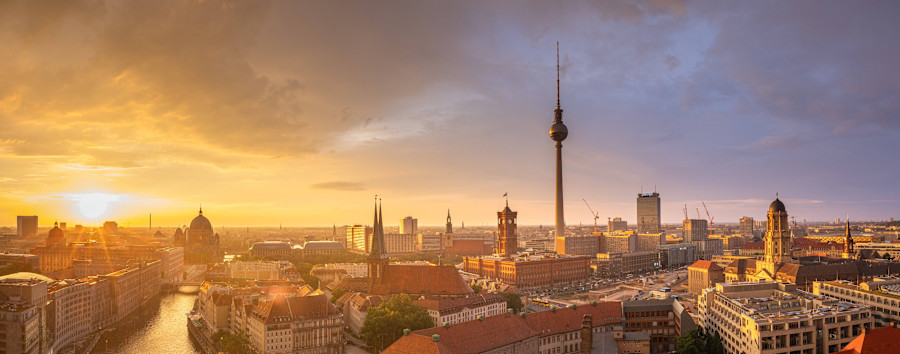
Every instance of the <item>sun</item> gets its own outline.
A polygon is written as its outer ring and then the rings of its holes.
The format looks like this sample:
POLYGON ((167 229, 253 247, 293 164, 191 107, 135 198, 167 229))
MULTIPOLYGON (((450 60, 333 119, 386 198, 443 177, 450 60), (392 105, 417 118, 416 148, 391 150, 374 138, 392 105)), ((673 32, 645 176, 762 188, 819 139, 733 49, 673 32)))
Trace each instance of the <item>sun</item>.
POLYGON ((85 217, 91 219, 96 219, 105 215, 109 209, 110 204, 120 200, 120 196, 112 194, 102 193, 88 193, 86 194, 75 194, 71 195, 72 200, 74 200, 77 205, 79 212, 85 217))

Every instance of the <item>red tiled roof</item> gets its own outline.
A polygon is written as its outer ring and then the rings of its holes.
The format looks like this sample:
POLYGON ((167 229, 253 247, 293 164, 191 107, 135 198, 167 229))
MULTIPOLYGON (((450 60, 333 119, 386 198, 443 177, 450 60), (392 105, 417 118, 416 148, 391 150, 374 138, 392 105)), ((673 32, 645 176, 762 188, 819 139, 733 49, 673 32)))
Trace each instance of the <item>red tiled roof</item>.
POLYGON ((741 246, 741 249, 747 249, 762 250, 766 247, 765 246, 764 242, 748 242, 741 246))
POLYGON ((417 331, 402 337, 387 349, 384 353, 481 353, 538 336, 548 336, 580 329, 584 314, 591 314, 594 327, 612 324, 621 323, 622 306, 620 302, 605 302, 594 305, 585 305, 574 308, 566 308, 529 314, 525 317, 509 314, 496 315, 479 320, 469 321, 451 325, 447 327, 440 326, 417 331), (439 334, 439 341, 435 344, 429 344, 434 334, 439 334))
POLYGON ((447 349, 445 345, 439 341, 435 342, 433 338, 415 334, 411 334, 402 337, 392 345, 385 349, 382 353, 389 354, 412 354, 435 353, 453 353, 453 351, 447 349))
POLYGON ((432 298, 428 298, 416 300, 412 303, 417 306, 429 310, 433 310, 443 312, 455 309, 462 309, 466 307, 482 306, 486 304, 501 302, 505 302, 505 299, 501 294, 484 292, 480 294, 463 298, 450 299, 432 298))
POLYGON ((688 267, 691 268, 700 268, 710 270, 721 270, 722 268, 716 264, 710 261, 704 260, 699 260, 697 261, 688 267))
POLYGON ((374 285, 373 289, 369 289, 370 293, 382 295, 395 294, 434 295, 447 295, 466 296, 474 293, 454 266, 430 266, 389 264, 384 270, 383 283, 374 285))
POLYGON ((269 324, 281 322, 290 322, 303 319, 314 318, 323 318, 338 311, 336 309, 324 295, 298 296, 285 297, 284 295, 276 295, 273 299, 266 301, 261 301, 257 309, 257 313, 262 319, 264 323, 269 324))
POLYGON ((844 347, 841 351, 834 353, 835 354, 896 354, 900 353, 900 329, 893 327, 883 327, 874 329, 860 335, 844 347))
POLYGON ((484 254, 489 254, 491 251, 489 246, 486 246, 484 241, 480 240, 453 240, 453 247, 445 247, 445 252, 450 253, 484 254))

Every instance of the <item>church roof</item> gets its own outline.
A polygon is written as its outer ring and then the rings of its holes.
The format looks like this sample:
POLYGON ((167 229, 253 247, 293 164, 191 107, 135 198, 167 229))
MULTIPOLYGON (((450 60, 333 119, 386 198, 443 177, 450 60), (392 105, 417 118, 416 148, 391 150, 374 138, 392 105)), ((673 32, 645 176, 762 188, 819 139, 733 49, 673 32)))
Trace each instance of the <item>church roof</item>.
POLYGON ((848 344, 840 351, 833 354, 877 354, 900 353, 900 342, 896 339, 900 337, 900 329, 891 326, 874 329, 860 335, 848 344))
POLYGON ((467 284, 454 266, 431 266, 390 264, 386 266, 381 284, 376 284, 368 291, 374 294, 385 295, 402 293, 420 295, 450 295, 463 296, 473 294, 473 290, 467 284))
POLYGON ((786 209, 784 204, 776 197, 776 198, 770 205, 769 211, 770 213, 775 212, 779 212, 786 213, 786 209))

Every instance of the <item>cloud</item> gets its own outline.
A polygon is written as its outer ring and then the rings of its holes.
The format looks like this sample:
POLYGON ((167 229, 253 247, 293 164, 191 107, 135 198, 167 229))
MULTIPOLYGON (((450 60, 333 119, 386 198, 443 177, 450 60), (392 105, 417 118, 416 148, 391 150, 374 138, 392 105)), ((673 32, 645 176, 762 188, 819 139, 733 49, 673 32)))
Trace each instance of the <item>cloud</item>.
POLYGON ((325 190, 346 191, 361 191, 366 189, 363 183, 339 181, 334 181, 330 182, 323 182, 314 184, 309 187, 315 189, 325 190))

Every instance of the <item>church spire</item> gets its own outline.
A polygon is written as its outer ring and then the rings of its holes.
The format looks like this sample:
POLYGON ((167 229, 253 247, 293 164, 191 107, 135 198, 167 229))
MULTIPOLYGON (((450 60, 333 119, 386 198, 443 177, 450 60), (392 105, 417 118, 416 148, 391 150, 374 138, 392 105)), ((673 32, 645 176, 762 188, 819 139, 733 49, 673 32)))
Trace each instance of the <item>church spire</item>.
POLYGON ((383 229, 383 219, 381 211, 380 200, 376 198, 374 224, 371 245, 370 250, 369 259, 386 259, 386 254, 383 229))
POLYGON ((851 234, 849 215, 846 222, 846 225, 843 258, 852 258, 854 253, 854 241, 851 234))
POLYGON ((449 208, 448 210, 446 222, 446 228, 445 233, 450 234, 454 233, 453 232, 452 229, 452 221, 450 213, 450 212, 449 208))

